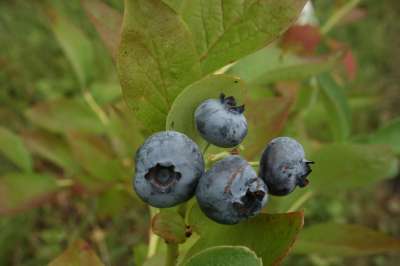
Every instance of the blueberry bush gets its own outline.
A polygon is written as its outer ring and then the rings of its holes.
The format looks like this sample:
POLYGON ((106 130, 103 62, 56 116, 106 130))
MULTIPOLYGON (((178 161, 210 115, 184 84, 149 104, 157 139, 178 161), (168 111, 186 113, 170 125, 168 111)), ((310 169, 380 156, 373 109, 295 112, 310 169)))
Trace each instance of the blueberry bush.
POLYGON ((142 265, 146 266, 251 265, 397 265, 400 258, 399 196, 400 114, 396 101, 399 97, 395 56, 389 53, 397 48, 396 30, 398 10, 395 0, 390 0, 381 5, 371 0, 328 1, 284 0, 75 0, 71 1, 51 0, 39 1, 7 0, 0 3, 0 196, 0 265, 142 265))

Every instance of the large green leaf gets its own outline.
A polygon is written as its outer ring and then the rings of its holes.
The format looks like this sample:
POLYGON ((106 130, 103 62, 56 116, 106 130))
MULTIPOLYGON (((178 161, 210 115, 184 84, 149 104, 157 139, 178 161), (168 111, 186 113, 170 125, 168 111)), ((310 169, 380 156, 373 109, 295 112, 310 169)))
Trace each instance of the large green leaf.
POLYGON ((0 214, 4 214, 27 210, 45 202, 58 190, 56 179, 51 176, 43 174, 23 173, 10 173, 0 177, 0 214))
POLYGON ((306 228, 300 232, 298 240, 294 246, 293 252, 304 254, 316 253, 321 255, 342 256, 368 255, 386 252, 400 252, 400 240, 389 236, 385 234, 360 225, 338 224, 329 222, 331 223, 317 224, 306 228))
POLYGON ((145 125, 149 132, 165 130, 165 120, 171 105, 182 89, 201 77, 200 65, 194 42, 189 31, 179 16, 168 6, 159 0, 125 0, 125 9, 121 40, 117 62, 120 80, 124 96, 128 104, 135 112, 138 117, 145 125))
POLYGON ((370 143, 381 144, 385 144, 390 146, 396 153, 398 156, 400 153, 400 120, 399 118, 390 122, 390 123, 383 127, 379 129, 374 133, 369 136, 368 141, 370 143))
POLYGON ((278 265, 287 254, 303 224, 303 213, 299 212, 283 214, 262 214, 236 225, 221 225, 207 219, 196 204, 190 212, 189 222, 193 229, 200 234, 200 238, 189 251, 185 257, 184 262, 189 258, 200 251, 213 246, 224 245, 239 245, 248 247, 255 252, 257 256, 262 257, 263 265, 267 266, 272 265, 278 265))
POLYGON ((6 128, 4 127, 0 127, 0 152, 8 159, 17 166, 26 171, 32 171, 32 160, 31 156, 29 152, 26 148, 20 137, 6 128))
POLYGON ((191 31, 193 35, 200 58, 203 74, 207 74, 216 70, 231 62, 232 62, 261 48, 275 39, 288 28, 297 17, 307 1, 305 0, 283 0, 279 1, 269 0, 240 0, 229 1, 201 0, 186 0, 180 8, 179 12, 191 31))
POLYGON ((70 150, 67 144, 64 139, 59 136, 42 131, 38 131, 34 132, 25 132, 22 136, 27 146, 32 152, 64 169, 67 173, 73 173, 78 167, 77 163, 73 158, 70 150))
POLYGON ((117 48, 119 43, 120 37, 120 30, 122 23, 122 15, 116 10, 112 8, 103 2, 99 0, 81 0, 82 5, 87 15, 99 34, 103 42, 109 51, 112 56, 115 57, 117 52, 117 48))
POLYGON ((46 102, 42 102, 34 106, 26 111, 26 116, 30 119, 32 123, 51 131, 59 133, 65 133, 69 131, 78 131, 94 133, 101 133, 105 131, 105 128, 99 118, 85 102, 75 99, 70 99, 63 98, 46 102))
POLYGON ((310 157, 317 163, 313 167, 313 171, 310 177, 311 182, 309 187, 317 192, 328 193, 335 193, 342 192, 347 190, 365 186, 384 178, 392 177, 398 173, 398 166, 397 159, 393 153, 388 147, 380 145, 367 145, 345 144, 330 144, 322 148, 310 157))
POLYGON ((251 266, 262 266, 262 260, 258 258, 256 254, 248 248, 239 246, 218 246, 216 247, 212 247, 200 252, 189 259, 185 265, 186 266, 244 266, 242 265, 251 266))
POLYGON ((82 240, 77 240, 70 245, 67 250, 66 250, 59 256, 51 262, 50 261, 49 266, 104 266, 104 265, 97 256, 93 249, 89 244, 82 240))
POLYGON ((197 107, 204 101, 211 98, 219 98, 220 94, 223 93, 228 96, 233 96, 240 102, 244 100, 244 84, 237 78, 225 75, 213 75, 205 78, 192 84, 185 89, 174 102, 168 115, 166 125, 166 129, 175 130, 184 133, 199 144, 204 144, 205 142, 201 137, 195 128, 194 113, 197 107))
POLYGON ((335 140, 340 141, 346 140, 350 134, 351 128, 351 114, 349 104, 343 89, 334 79, 330 74, 324 73, 326 74, 322 74, 317 78, 318 82, 327 112, 329 119, 329 124, 331 127, 335 140))
POLYGON ((70 22, 67 18, 62 15, 54 8, 50 8, 48 13, 49 15, 50 26, 57 40, 67 57, 73 68, 82 88, 85 88, 92 81, 94 66, 94 52, 93 45, 84 33, 75 25, 70 22))

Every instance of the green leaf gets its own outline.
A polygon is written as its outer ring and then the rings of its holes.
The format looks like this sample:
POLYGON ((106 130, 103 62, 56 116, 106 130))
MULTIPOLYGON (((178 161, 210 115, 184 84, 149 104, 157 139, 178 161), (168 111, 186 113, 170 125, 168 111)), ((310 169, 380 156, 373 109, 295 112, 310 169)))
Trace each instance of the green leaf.
POLYGON ((179 244, 185 242, 186 238, 186 226, 183 219, 176 211, 170 210, 162 210, 152 218, 152 223, 151 225, 153 233, 161 237, 169 243, 179 244))
POLYGON ((180 13, 193 35, 200 58, 203 74, 208 74, 226 65, 263 47, 275 39, 289 27, 292 22, 296 19, 306 2, 306 0, 283 0, 279 1, 265 0, 257 1, 253 0, 237 1, 189 0, 184 2, 180 9, 180 13))
POLYGON ((351 189, 362 187, 383 179, 395 176, 398 172, 398 164, 397 159, 393 153, 388 147, 380 145, 371 145, 341 144, 337 143, 324 146, 310 157, 317 163, 313 167, 313 171, 310 177, 311 182, 309 187, 317 192, 326 193, 339 193, 351 189))
POLYGON ((127 211, 133 207, 131 206, 139 207, 145 204, 139 199, 133 191, 130 186, 119 185, 115 185, 109 187, 102 193, 97 197, 97 202, 96 215, 102 219, 105 219, 115 217, 127 211))
POLYGON ((29 152, 24 145, 20 137, 6 128, 4 127, 0 127, 0 151, 4 156, 21 169, 29 172, 32 171, 32 160, 31 156, 29 152))
POLYGON ((70 62, 82 88, 86 88, 92 80, 94 67, 94 50, 92 44, 85 34, 76 26, 70 22, 67 17, 62 16, 55 8, 50 8, 49 15, 50 26, 59 44, 70 62))
POLYGON ((121 158, 128 159, 126 158, 133 159, 132 156, 143 142, 144 140, 143 135, 141 132, 141 127, 139 123, 130 109, 126 105, 124 102, 121 102, 121 106, 113 105, 113 109, 109 109, 108 113, 110 121, 109 128, 110 128, 109 135, 115 151, 121 158))
POLYGON ((103 42, 112 56, 112 57, 116 57, 118 45, 120 40, 120 30, 122 23, 122 15, 116 10, 112 8, 103 2, 99 0, 82 0, 81 2, 84 9, 91 22, 96 29, 100 36, 103 42))
POLYGON ((395 151, 397 155, 400 155, 400 118, 397 118, 385 126, 377 130, 376 132, 369 136, 368 141, 369 143, 376 144, 384 144, 388 145, 395 151))
POLYGON ((242 79, 247 83, 252 83, 256 80, 263 76, 267 73, 273 71, 277 69, 285 68, 291 65, 299 64, 303 61, 298 57, 290 53, 285 53, 279 48, 275 45, 270 45, 259 50, 241 59, 225 72, 229 74, 240 77, 242 79))
POLYGON ((10 173, 0 177, 0 215, 28 210, 41 204, 49 200, 58 189, 56 181, 54 177, 44 174, 22 173, 10 173))
POLYGON ((190 85, 177 97, 172 106, 167 118, 166 127, 169 130, 175 130, 184 133, 200 145, 206 143, 201 136, 200 136, 195 127, 194 116, 195 109, 204 101, 211 98, 219 98, 220 94, 223 93, 228 96, 233 96, 240 102, 244 100, 244 84, 237 78, 225 75, 213 75, 205 78, 190 85))
POLYGON ((246 247, 236 246, 218 246, 206 249, 198 253, 189 259, 185 265, 186 266, 244 266, 242 265, 251 266, 262 266, 262 260, 258 258, 256 254, 252 251, 246 247))
POLYGON ((179 16, 169 7, 160 0, 126 0, 121 40, 117 62, 121 85, 124 97, 128 104, 135 112, 138 118, 142 121, 149 132, 154 132, 164 130, 166 117, 174 100, 185 87, 201 77, 199 60, 191 34, 179 16))
POLYGON ((229 69, 226 73, 239 77, 252 86, 265 86, 273 82, 291 80, 302 80, 329 70, 339 61, 340 54, 333 55, 328 57, 320 58, 316 58, 312 60, 308 59, 308 60, 297 57, 290 53, 285 53, 280 49, 273 45, 264 48, 240 60, 229 69))
POLYGON ((264 266, 277 265, 286 256, 294 242, 298 233, 302 227, 303 223, 303 213, 299 212, 282 214, 261 214, 237 225, 221 225, 213 222, 204 216, 198 206, 195 204, 190 213, 189 222, 193 229, 200 234, 200 238, 188 252, 183 262, 186 262, 192 256, 200 251, 213 246, 224 245, 238 245, 245 246, 254 251, 262 260, 264 266))
POLYGON ((334 137, 336 141, 342 141, 347 139, 350 134, 351 128, 351 114, 349 104, 343 89, 333 78, 330 74, 321 74, 317 79, 321 92, 326 110, 329 117, 329 124, 331 127, 334 137))
POLYGON ((110 81, 112 82, 107 82, 101 81, 103 82, 94 82, 89 88, 94 100, 101 106, 121 99, 121 90, 120 86, 118 82, 110 81))
POLYGON ((295 80, 302 80, 316 75, 329 70, 334 66, 337 61, 336 57, 325 60, 321 59, 310 62, 305 62, 298 64, 275 69, 265 73, 265 74, 254 80, 253 85, 262 86, 278 81, 295 80))
POLYGON ((0 154, 0 176, 7 173, 12 172, 17 172, 21 170, 18 166, 13 163, 8 159, 1 153, 0 154))
POLYGON ((162 0, 162 1, 176 12, 179 13, 180 10, 184 1, 185 0, 162 0))
POLYGON ((78 166, 75 160, 72 158, 70 149, 64 139, 54 134, 47 133, 42 131, 42 132, 36 131, 38 132, 25 132, 22 136, 28 148, 34 153, 64 169, 66 171, 71 173, 78 169, 78 166))
POLYGON ((66 250, 58 257, 48 264, 50 266, 90 266, 104 266, 104 265, 97 256, 89 244, 82 240, 77 240, 70 245, 67 250, 66 250))
POLYGON ((333 256, 363 256, 387 252, 400 252, 400 240, 389 236, 385 234, 360 225, 338 224, 330 222, 329 223, 317 224, 304 229, 299 235, 299 239, 294 246, 293 252, 303 254, 317 253, 317 254, 333 256))
POLYGON ((91 177, 97 180, 105 182, 114 182, 127 179, 130 174, 119 159, 115 156, 109 146, 100 138, 79 134, 68 134, 68 142, 75 157, 83 169, 89 173, 91 177))
POLYGON ((159 266, 164 264, 166 259, 164 254, 157 254, 153 256, 145 260, 145 261, 142 266, 159 266))
POLYGON ((39 103, 26 111, 26 114, 29 120, 34 124, 56 133, 65 133, 69 131, 77 131, 91 133, 102 133, 105 131, 105 127, 97 116, 87 104, 81 100, 61 98, 56 100, 39 103))

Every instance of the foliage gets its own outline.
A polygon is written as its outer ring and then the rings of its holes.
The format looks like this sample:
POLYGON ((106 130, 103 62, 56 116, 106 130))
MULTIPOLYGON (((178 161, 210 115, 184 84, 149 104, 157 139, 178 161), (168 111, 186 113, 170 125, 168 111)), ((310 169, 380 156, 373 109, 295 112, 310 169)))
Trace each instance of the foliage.
MULTIPOLYGON (((345 202, 355 193, 368 194, 379 183, 398 175, 399 138, 400 132, 398 113, 392 110, 390 122, 379 118, 388 108, 377 109, 374 105, 385 106, 390 95, 379 95, 369 81, 380 77, 387 66, 371 70, 364 62, 383 62, 382 55, 364 44, 371 36, 360 36, 372 28, 370 20, 347 25, 359 10, 356 1, 333 7, 331 1, 315 1, 317 12, 313 18, 321 21, 323 26, 294 24, 306 2, 302 0, 271 1, 125 0, 124 5, 118 0, 44 1, 36 3, 17 0, 0 3, 0 116, 0 265, 11 265, 56 265, 154 265, 245 265, 278 265, 302 258, 310 265, 337 259, 400 251, 400 241, 379 229, 356 224, 343 213, 338 214, 334 206, 350 210, 358 202, 345 202), (261 215, 235 226, 220 225, 206 219, 193 199, 188 204, 161 211, 147 208, 132 191, 133 155, 143 140, 152 132, 171 129, 185 133, 200 145, 205 146, 194 127, 193 111, 202 100, 218 96, 222 91, 245 102, 250 134, 239 150, 249 160, 257 160, 265 144, 274 136, 287 135, 298 138, 316 163, 309 188, 300 190, 285 198, 272 197, 261 215), (357 71, 355 57, 361 62, 357 71)), ((209 164, 226 150, 210 147, 204 155, 209 164)), ((359 7, 381 11, 372 0, 359 7)))

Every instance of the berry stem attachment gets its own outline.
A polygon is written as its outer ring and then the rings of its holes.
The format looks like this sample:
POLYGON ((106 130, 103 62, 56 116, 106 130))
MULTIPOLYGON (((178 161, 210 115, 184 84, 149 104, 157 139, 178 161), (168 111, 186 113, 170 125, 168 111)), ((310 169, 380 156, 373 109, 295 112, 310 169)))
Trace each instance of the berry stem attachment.
POLYGON ((260 165, 259 161, 252 161, 254 162, 249 162, 249 165, 256 167, 258 167, 260 165))
POLYGON ((217 154, 212 154, 208 157, 208 161, 212 162, 217 161, 221 159, 223 159, 231 155, 230 154, 229 152, 222 152, 217 154))

